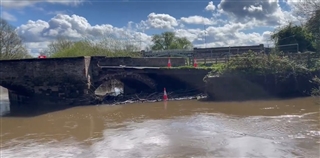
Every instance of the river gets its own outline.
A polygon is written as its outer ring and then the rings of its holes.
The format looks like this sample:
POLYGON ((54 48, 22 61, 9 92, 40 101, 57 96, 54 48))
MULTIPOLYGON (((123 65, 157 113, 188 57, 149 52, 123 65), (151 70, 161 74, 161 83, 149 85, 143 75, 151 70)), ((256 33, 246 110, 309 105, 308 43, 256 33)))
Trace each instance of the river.
MULTIPOLYGON (((156 157, 164 158, 177 157, 284 157, 299 157, 312 158, 319 157, 320 132, 319 115, 319 106, 314 97, 283 100, 236 102, 204 102, 193 100, 175 101, 120 105, 111 106, 105 105, 76 107, 31 117, 1 117, 1 158, 35 157, 39 158, 56 157, 89 158, 87 157, 112 158, 117 157, 121 158, 156 157)), ((2 98, 1 107, 2 112, 9 110, 7 101, 2 98)))

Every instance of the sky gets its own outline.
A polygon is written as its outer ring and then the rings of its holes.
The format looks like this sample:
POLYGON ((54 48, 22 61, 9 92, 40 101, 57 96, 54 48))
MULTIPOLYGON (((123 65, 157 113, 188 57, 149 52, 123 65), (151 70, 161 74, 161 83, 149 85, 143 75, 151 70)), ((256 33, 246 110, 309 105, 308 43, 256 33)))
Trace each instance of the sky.
POLYGON ((18 34, 23 40, 29 52, 35 55, 46 48, 49 43, 61 36, 74 40, 84 39, 85 38, 94 40, 104 38, 115 38, 137 44, 142 49, 151 44, 151 36, 167 31, 175 32, 178 37, 185 37, 191 41, 195 47, 205 47, 253 45, 264 44, 268 47, 272 45, 270 37, 274 30, 291 22, 296 23, 300 22, 299 18, 293 14, 295 9, 292 0, 219 0, 212 1, 193 0, 1 0, 1 18, 6 20, 15 27, 18 34))

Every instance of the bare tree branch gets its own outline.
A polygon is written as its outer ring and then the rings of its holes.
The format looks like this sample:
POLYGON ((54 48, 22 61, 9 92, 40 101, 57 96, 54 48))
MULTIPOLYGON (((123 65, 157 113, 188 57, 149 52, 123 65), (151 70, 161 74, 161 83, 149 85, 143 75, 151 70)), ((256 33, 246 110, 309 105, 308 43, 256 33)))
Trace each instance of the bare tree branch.
POLYGON ((12 26, 8 24, 5 20, 0 18, 0 60, 13 59, 26 58, 30 58, 31 56, 27 51, 23 44, 22 40, 21 39, 17 34, 12 26))
POLYGON ((301 0, 292 3, 294 8, 293 7, 295 14, 296 14, 300 16, 305 17, 308 19, 312 17, 316 12, 316 11, 320 9, 320 0, 301 0))

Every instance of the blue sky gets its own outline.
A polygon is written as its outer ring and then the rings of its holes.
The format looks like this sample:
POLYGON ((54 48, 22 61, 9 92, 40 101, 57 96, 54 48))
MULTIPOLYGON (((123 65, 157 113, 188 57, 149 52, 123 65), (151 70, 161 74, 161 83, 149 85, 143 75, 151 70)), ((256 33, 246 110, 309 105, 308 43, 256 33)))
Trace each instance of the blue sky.
POLYGON ((262 0, 242 1, 228 0, 208 1, 174 0, 164 0, 160 1, 152 0, 109 0, 101 1, 79 0, 36 0, 38 1, 30 0, 19 1, 13 0, 1 0, 1 17, 7 20, 11 25, 15 26, 18 33, 23 39, 30 52, 36 54, 40 51, 46 48, 47 44, 58 36, 62 36, 77 40, 86 37, 93 39, 98 37, 115 36, 122 39, 129 39, 134 42, 143 43, 140 48, 142 49, 151 44, 150 39, 153 34, 157 34, 166 31, 172 31, 181 37, 187 37, 195 46, 200 47, 241 45, 270 44, 270 35, 274 29, 285 24, 298 21, 297 17, 293 16, 291 9, 292 1, 274 0, 262 0))
POLYGON ((18 26, 25 23, 29 20, 36 20, 41 19, 47 21, 51 19, 55 13, 75 14, 81 16, 85 17, 89 20, 92 25, 99 24, 103 24, 107 23, 112 24, 117 27, 121 27, 126 25, 128 21, 139 22, 142 20, 146 19, 147 15, 153 12, 158 13, 164 13, 169 14, 174 17, 185 17, 191 15, 202 15, 207 17, 211 15, 210 12, 205 12, 204 8, 209 2, 188 2, 188 1, 181 3, 181 2, 165 0, 161 2, 157 1, 153 2, 132 0, 128 2, 90 2, 86 2, 76 7, 71 7, 66 5, 60 4, 40 3, 33 7, 26 7, 20 12, 16 10, 11 9, 3 8, 4 11, 7 11, 16 17, 20 17, 18 21, 13 21, 12 24, 18 26))

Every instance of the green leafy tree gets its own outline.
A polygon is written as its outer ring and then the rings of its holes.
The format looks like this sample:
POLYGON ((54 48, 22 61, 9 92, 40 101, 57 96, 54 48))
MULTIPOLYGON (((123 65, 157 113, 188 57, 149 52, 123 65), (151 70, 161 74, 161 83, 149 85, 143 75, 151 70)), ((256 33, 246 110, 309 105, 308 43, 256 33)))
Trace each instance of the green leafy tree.
POLYGON ((171 32, 165 32, 159 35, 154 35, 152 38, 152 42, 154 43, 151 48, 153 50, 162 50, 179 49, 184 49, 191 48, 193 47, 191 42, 186 38, 180 38, 175 36, 175 33, 171 32))
POLYGON ((95 41, 87 39, 83 40, 76 41, 72 41, 65 38, 58 38, 47 47, 49 48, 42 53, 46 54, 50 55, 48 56, 53 58, 58 57, 66 57, 89 56, 96 56, 119 57, 139 57, 142 55, 136 50, 139 50, 137 46, 127 41, 122 41, 111 38, 105 38, 99 41, 95 40, 95 41))
POLYGON ((312 35, 314 39, 313 44, 313 46, 318 50, 316 51, 320 52, 320 8, 314 12, 313 16, 311 16, 311 18, 307 21, 306 26, 306 27, 312 35))
POLYGON ((74 44, 74 42, 70 40, 67 39, 67 38, 60 36, 58 37, 48 45, 47 49, 41 52, 40 53, 40 54, 45 55, 49 57, 53 56, 55 53, 60 52, 67 49, 71 48, 74 44))
POLYGON ((308 31, 312 34, 314 40, 313 42, 313 46, 318 50, 316 51, 320 52, 320 0, 304 0, 294 3, 293 2, 295 8, 294 10, 296 15, 303 18, 302 21, 306 21, 306 23, 304 25, 308 31))
POLYGON ((314 38, 313 36, 305 27, 301 26, 297 26, 290 23, 290 24, 280 29, 274 33, 271 37, 275 42, 275 45, 278 46, 279 50, 280 51, 287 52, 286 48, 281 48, 280 46, 288 45, 293 44, 298 44, 298 51, 302 52, 307 51, 315 51, 314 44, 313 46, 314 38))
POLYGON ((3 19, 0 18, 0 60, 19 59, 26 58, 30 58, 32 57, 28 52, 24 45, 23 44, 22 40, 17 34, 15 31, 15 29, 3 19))

